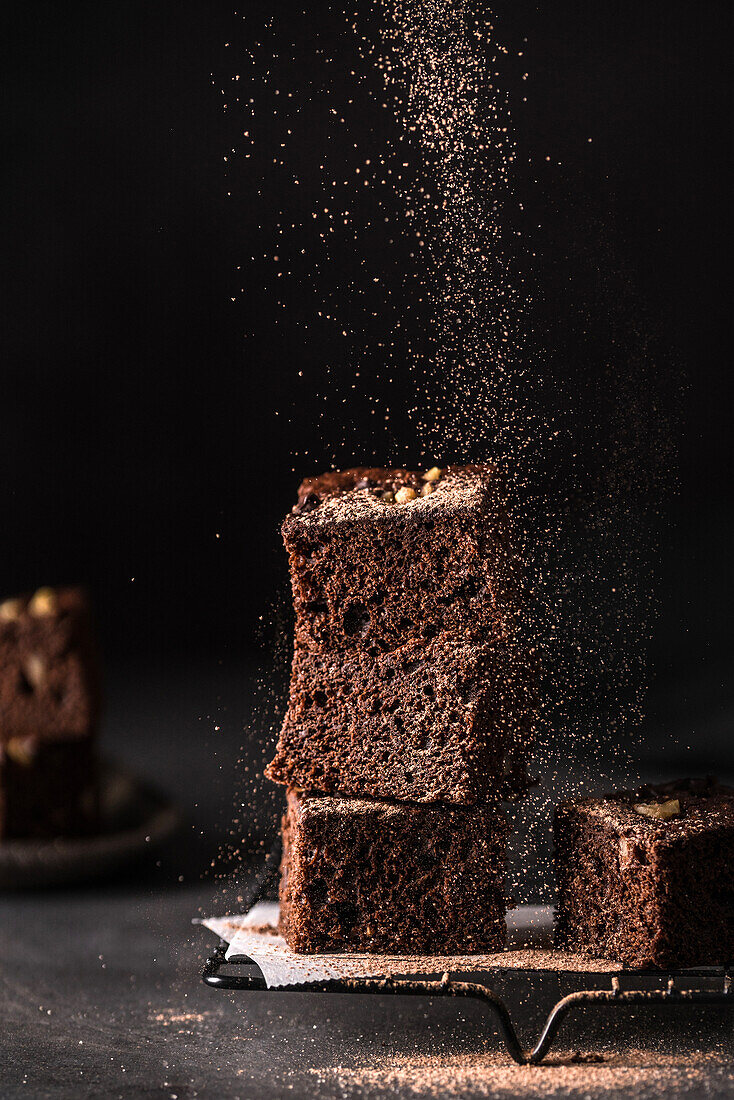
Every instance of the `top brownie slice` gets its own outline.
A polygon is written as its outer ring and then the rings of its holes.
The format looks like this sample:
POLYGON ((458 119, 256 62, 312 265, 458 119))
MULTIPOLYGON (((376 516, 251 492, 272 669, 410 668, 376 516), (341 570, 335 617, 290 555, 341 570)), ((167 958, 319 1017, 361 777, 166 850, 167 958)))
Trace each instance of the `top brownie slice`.
POLYGON ((5 600, 0 606, 0 743, 20 738, 47 741, 86 737, 94 732, 97 724, 100 699, 98 666, 89 606, 84 592, 77 588, 41 588, 34 595, 5 600))
POLYGON ((441 631, 478 633, 487 638, 507 634, 516 604, 516 580, 503 482, 494 465, 478 465, 425 471, 360 467, 304 480, 299 490, 298 502, 281 527, 289 556, 296 617, 296 645, 316 650, 361 648, 379 654, 413 639, 428 640, 441 631))

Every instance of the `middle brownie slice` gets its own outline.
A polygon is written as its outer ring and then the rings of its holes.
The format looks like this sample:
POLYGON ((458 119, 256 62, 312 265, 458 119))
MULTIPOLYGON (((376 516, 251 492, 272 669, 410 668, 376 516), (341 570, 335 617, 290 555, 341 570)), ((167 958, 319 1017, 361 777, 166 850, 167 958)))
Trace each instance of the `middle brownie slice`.
POLYGON ((443 633, 426 643, 415 640, 382 655, 326 653, 297 648, 293 663, 289 704, 274 759, 265 773, 270 779, 288 786, 327 793, 405 801, 471 804, 520 785, 533 727, 533 691, 527 663, 516 645, 505 642, 484 644, 443 633))

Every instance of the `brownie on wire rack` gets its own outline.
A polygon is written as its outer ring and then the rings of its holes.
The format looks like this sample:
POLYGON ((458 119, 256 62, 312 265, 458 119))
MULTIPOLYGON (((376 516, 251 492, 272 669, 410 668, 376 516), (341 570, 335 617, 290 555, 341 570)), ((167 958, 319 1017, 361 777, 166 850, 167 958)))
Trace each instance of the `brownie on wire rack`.
POLYGON ((734 790, 707 779, 690 779, 597 797, 582 797, 563 802, 556 811, 555 834, 558 885, 557 938, 559 945, 596 956, 617 959, 632 967, 670 968, 731 963, 734 959, 734 790))
POLYGON ((378 952, 402 954, 450 954, 501 951, 506 942, 504 873, 506 858, 507 825, 500 810, 488 807, 423 807, 373 800, 356 800, 289 792, 283 824, 284 844, 280 893, 281 929, 290 947, 297 952, 378 952))
POLYGON ((496 468, 490 464, 420 471, 361 467, 305 480, 282 530, 289 557, 295 610, 295 647, 288 706, 274 758, 265 774, 289 789, 283 836, 281 927, 289 945, 296 951, 491 952, 504 945, 506 845, 507 827, 499 800, 520 793, 526 784, 525 766, 535 726, 534 688, 530 655, 519 642, 520 584, 511 541, 505 486, 496 468))

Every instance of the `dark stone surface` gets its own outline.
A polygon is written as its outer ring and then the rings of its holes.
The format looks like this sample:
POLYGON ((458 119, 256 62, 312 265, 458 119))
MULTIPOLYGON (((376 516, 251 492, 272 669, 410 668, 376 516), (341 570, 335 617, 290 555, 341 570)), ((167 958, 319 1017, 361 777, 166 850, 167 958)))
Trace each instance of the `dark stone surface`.
MULTIPOLYGON (((400 1084, 360 1084, 360 1069, 430 1054, 450 1059, 501 1051, 492 1023, 479 1004, 378 997, 224 993, 203 987, 197 975, 212 935, 190 926, 191 914, 215 905, 212 887, 184 886, 161 889, 154 885, 131 882, 112 889, 27 897, 6 903, 0 958, 3 1012, 1 1081, 4 1098, 31 1097, 259 1097, 307 1096, 342 1097, 401 1095, 400 1084)), ((734 1067, 731 1055, 732 1012, 715 1023, 709 1012, 676 1014, 674 1045, 671 1049, 670 1021, 658 1013, 640 1011, 634 1019, 570 1021, 561 1036, 561 1050, 592 1049, 609 1053, 625 1044, 680 1055, 685 1049, 710 1048, 719 1054, 705 1078, 706 1095, 729 1095, 734 1067)), ((539 1021, 529 1005, 531 995, 545 1011, 553 1000, 570 989, 551 976, 530 986, 519 979, 498 991, 509 1000, 529 1037, 539 1021)), ((704 1095, 703 1084, 683 1080, 674 1095, 704 1095)), ((563 1094, 554 1075, 546 1095, 563 1094)), ((419 1076, 410 1095, 421 1095, 419 1076)), ((518 1096, 527 1086, 518 1074, 518 1096)), ((538 1069, 535 1080, 540 1084, 545 1070, 538 1069)), ((597 1067, 590 1066, 590 1088, 597 1067)), ((488 1095, 481 1086, 472 1095, 488 1095)))
MULTIPOLYGON (((269 803, 237 796, 243 788, 232 766, 244 738, 241 715, 250 713, 267 727, 267 714, 258 719, 252 684, 237 668, 228 672, 213 662, 211 668, 130 670, 112 683, 105 739, 117 758, 158 780, 186 809, 190 823, 174 848, 120 881, 81 888, 8 894, 0 897, 0 1004, 0 1094, 9 1100, 21 1097, 179 1097, 335 1097, 421 1095, 420 1074, 386 1078, 381 1086, 360 1071, 434 1054, 450 1060, 502 1052, 492 1024, 479 1005, 441 1001, 290 994, 235 994, 210 990, 201 983, 198 972, 215 938, 190 924, 193 916, 231 911, 254 866, 249 862, 226 884, 200 876, 216 856, 236 803, 246 801, 242 819, 260 818, 259 828, 242 827, 255 843, 269 831, 269 803)), ((651 1046, 678 1058, 687 1048, 719 1052, 704 1078, 671 1067, 668 1080, 676 1096, 731 1094, 733 1016, 681 1012, 672 1031, 669 1020, 646 1010, 614 1021, 570 1020, 560 1037, 566 1051, 598 1048, 609 1058, 614 1048, 651 1046)), ((540 980, 509 979, 498 991, 508 998, 528 1040, 553 1000, 568 990, 553 976, 540 980)), ((549 1095, 565 1093, 556 1071, 537 1070, 532 1080, 549 1095)), ((728 742, 707 738, 708 766, 723 765, 728 742)), ((259 767, 270 749, 253 741, 243 766, 259 767)), ((480 1074, 462 1095, 487 1095, 491 1084, 480 1074)), ((680 761, 667 759, 663 770, 695 771, 683 749, 680 761)), ((504 1086, 526 1095, 529 1081, 518 1072, 504 1086)), ((589 1066, 589 1089, 594 1089, 593 1066, 589 1066)), ((639 1064, 640 1054, 632 1054, 629 1065, 639 1064)))

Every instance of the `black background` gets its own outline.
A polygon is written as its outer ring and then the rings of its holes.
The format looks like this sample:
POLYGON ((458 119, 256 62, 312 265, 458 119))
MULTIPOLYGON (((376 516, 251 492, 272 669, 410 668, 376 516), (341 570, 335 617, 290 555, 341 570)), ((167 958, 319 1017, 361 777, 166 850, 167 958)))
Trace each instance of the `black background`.
MULTIPOLYGON (((0 597, 47 583, 84 580, 93 591, 108 665, 104 749, 172 794, 187 814, 186 830, 168 853, 104 884, 3 896, 3 1095, 205 1095, 363 1094, 347 1068, 404 1062, 404 1052, 453 1056, 491 1048, 491 1022, 462 1003, 405 999, 222 995, 200 985, 197 972, 213 941, 189 920, 240 907, 256 863, 242 865, 222 883, 200 877, 227 864, 217 856, 223 836, 245 854, 273 828, 258 778, 283 685, 281 617, 288 584, 278 529, 300 477, 334 461, 447 458, 423 453, 405 408, 415 395, 415 376, 381 369, 382 316, 367 324, 352 289, 365 274, 340 236, 327 261, 311 212, 324 205, 322 163, 341 179, 391 137, 391 122, 368 94, 377 88, 337 5, 243 2, 244 20, 228 5, 192 0, 33 1, 4 5, 0 16, 2 280, 0 338, 0 597), (360 388, 352 390, 354 350, 317 312, 327 299, 364 340, 360 388), (389 425, 372 415, 372 399, 392 412, 389 425), (279 236, 280 223, 306 226, 279 236)), ((508 47, 499 82, 509 93, 519 151, 507 220, 522 229, 515 260, 528 292, 527 356, 543 382, 532 397, 562 430, 538 472, 538 494, 556 514, 571 489, 588 501, 624 452, 639 471, 633 501, 643 560, 652 546, 659 615, 650 646, 652 688, 638 766, 645 779, 713 769, 733 779, 731 357, 731 1, 497 0, 497 35, 508 47)), ((520 811, 518 901, 551 900, 549 808, 566 787, 547 773, 539 797, 520 811)), ((660 1016, 663 1050, 730 1050, 728 1020, 688 1033, 678 1007, 674 1029, 660 1016)), ((604 1021, 603 1050, 627 1047, 635 1081, 651 1021, 638 1011, 632 1020, 604 1021)), ((692 1095, 726 1094, 731 1066, 715 1064, 696 1076, 688 1065, 653 1071, 692 1095)), ((370 270, 399 273, 407 257, 376 225, 358 241, 370 270)), ((568 991, 558 980, 519 986, 520 1020, 529 1035, 539 1006, 568 991)), ((561 1036, 570 1051, 594 1046, 589 1019, 573 1017, 561 1036)), ((358 18, 368 40, 377 35, 378 6, 363 5, 358 18)), ((561 762, 579 779, 584 749, 574 744, 561 762)), ((567 1090, 566 1070, 542 1084, 556 1096, 567 1090)), ((600 783, 601 762, 593 758, 582 782, 600 783)), ((355 220, 375 212, 364 193, 355 220)))
MULTIPOLYGON (((3 18, 3 237, 0 588, 8 594, 44 583, 84 580, 93 589, 109 666, 266 663, 273 634, 261 629, 286 588, 278 528, 300 477, 333 461, 420 456, 401 412, 415 383, 398 369, 389 385, 375 368, 374 392, 390 404, 407 453, 375 428, 362 395, 317 417, 329 385, 348 387, 350 364, 333 329, 315 320, 318 295, 337 296, 356 273, 318 257, 309 228, 279 241, 277 224, 308 219, 319 193, 330 103, 341 109, 354 92, 349 69, 360 62, 340 11, 320 2, 308 9, 247 3, 245 20, 226 4, 128 3, 32 3, 6 8, 3 18), (303 106, 281 168, 272 167, 284 124, 274 92, 287 88, 303 106), (285 289, 271 258, 280 245, 302 261, 285 289), (322 373, 325 361, 338 364, 329 382, 322 373), (232 75, 241 74, 235 104, 232 75)), ((640 3, 495 4, 499 37, 511 48, 503 70, 519 146, 513 197, 525 207, 518 261, 531 291, 529 344, 542 352, 547 411, 555 415, 576 391, 589 395, 604 386, 609 331, 650 338, 653 383, 671 427, 679 489, 661 498, 656 579, 662 613, 653 643, 653 673, 676 683, 692 670, 711 669, 704 704, 724 720, 731 646, 730 123, 730 5, 724 0, 693 5, 673 0, 640 3)), ((358 89, 343 137, 330 140, 331 164, 348 163, 354 141, 376 149, 391 124, 358 89)), ((592 466, 615 445, 614 429, 601 417, 578 415, 562 444, 592 466)), ((367 239, 371 263, 387 252, 380 234, 367 239)), ((360 12, 367 35, 375 32, 376 9, 360 12)), ((547 470, 549 493, 561 489, 547 470)))

